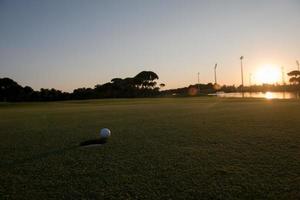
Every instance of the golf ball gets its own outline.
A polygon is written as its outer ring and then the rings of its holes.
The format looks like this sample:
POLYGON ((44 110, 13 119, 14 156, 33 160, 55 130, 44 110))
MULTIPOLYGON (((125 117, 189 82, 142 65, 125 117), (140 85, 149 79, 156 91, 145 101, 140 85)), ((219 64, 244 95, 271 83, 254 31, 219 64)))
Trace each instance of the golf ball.
POLYGON ((107 128, 103 128, 102 130, 101 128, 100 134, 100 138, 107 138, 111 135, 111 131, 107 128))

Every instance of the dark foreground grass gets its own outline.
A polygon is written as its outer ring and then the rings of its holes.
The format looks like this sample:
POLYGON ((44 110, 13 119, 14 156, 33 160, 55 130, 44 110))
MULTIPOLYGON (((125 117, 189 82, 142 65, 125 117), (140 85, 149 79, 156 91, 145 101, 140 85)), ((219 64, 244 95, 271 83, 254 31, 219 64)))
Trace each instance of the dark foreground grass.
POLYGON ((146 199, 300 199, 300 102, 295 100, 288 101, 250 100, 207 98, 177 98, 175 99, 149 99, 78 101, 47 103, 0 104, 0 199, 146 199), (102 126, 112 129, 112 136, 105 145, 94 147, 79 147, 80 142, 95 139, 102 126))

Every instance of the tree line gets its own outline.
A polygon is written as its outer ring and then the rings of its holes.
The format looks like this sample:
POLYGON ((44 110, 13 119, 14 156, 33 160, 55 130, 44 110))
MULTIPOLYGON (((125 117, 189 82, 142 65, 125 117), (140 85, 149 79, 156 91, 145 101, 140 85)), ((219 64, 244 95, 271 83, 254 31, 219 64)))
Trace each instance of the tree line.
POLYGON ((0 78, 0 101, 18 102, 23 101, 48 101, 71 100, 75 100, 99 98, 125 98, 144 97, 148 97, 157 96, 160 94, 159 89, 166 85, 162 83, 158 85, 156 81, 160 78, 158 76, 155 72, 149 71, 142 71, 133 77, 129 77, 124 79, 120 78, 113 78, 110 82, 103 84, 98 84, 93 88, 80 88, 74 89, 72 93, 67 92, 63 92, 54 88, 50 89, 45 89, 43 88, 38 91, 33 90, 31 87, 27 86, 23 87, 13 80, 9 78, 0 78))
POLYGON ((269 91, 276 92, 295 92, 295 91, 299 92, 300 90, 300 72, 299 70, 295 70, 288 73, 286 74, 290 77, 289 79, 289 83, 291 84, 268 84, 256 85, 246 86, 238 85, 240 86, 230 85, 220 85, 211 83, 205 84, 196 84, 181 88, 166 90, 161 92, 163 96, 188 96, 203 95, 212 94, 218 92, 223 92, 227 93, 234 92, 265 92, 269 91))
POLYGON ((113 78, 109 83, 95 85, 94 88, 80 88, 74 89, 72 93, 67 92, 63 92, 54 88, 50 89, 45 89, 43 88, 38 91, 33 90, 31 87, 27 86, 23 87, 13 80, 9 78, 0 78, 0 101, 16 102, 25 101, 48 101, 71 100, 93 99, 104 98, 126 98, 145 97, 168 96, 187 96, 206 95, 220 91, 227 92, 242 92, 240 91, 248 92, 287 91, 293 92, 294 91, 300 91, 300 70, 295 70, 288 73, 290 84, 285 84, 281 85, 277 84, 269 84, 245 86, 225 85, 221 86, 217 84, 210 83, 206 84, 197 84, 186 87, 161 91, 159 90, 165 86, 165 83, 157 84, 158 76, 155 72, 149 71, 142 71, 135 76, 122 79, 123 78, 113 78))

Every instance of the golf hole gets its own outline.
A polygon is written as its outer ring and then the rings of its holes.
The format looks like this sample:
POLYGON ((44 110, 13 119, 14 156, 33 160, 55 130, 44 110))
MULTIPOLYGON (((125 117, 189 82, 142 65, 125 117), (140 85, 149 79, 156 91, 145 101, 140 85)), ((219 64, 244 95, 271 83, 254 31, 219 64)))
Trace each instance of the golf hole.
POLYGON ((100 139, 95 139, 84 141, 80 143, 80 146, 87 147, 100 146, 106 143, 107 141, 108 140, 102 138, 100 139))

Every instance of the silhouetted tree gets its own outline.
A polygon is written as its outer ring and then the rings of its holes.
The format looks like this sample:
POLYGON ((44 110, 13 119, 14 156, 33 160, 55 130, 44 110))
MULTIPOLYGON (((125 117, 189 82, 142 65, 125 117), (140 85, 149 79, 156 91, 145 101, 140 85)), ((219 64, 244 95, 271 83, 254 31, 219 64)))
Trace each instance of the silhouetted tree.
POLYGON ((73 91, 73 92, 71 96, 72 96, 72 99, 88 99, 95 98, 95 93, 93 89, 91 88, 79 88, 74 90, 73 91))
MULTIPOLYGON (((156 87, 157 84, 155 80, 158 79, 158 75, 151 71, 142 71, 134 77, 120 78, 113 78, 110 82, 102 84, 103 85, 98 84, 93 88, 80 88, 74 89, 72 93, 63 92, 59 90, 53 89, 41 88, 40 91, 34 91, 30 86, 25 86, 24 88, 11 79, 5 78, 0 79, 0 101, 52 101, 72 99, 81 99, 104 98, 116 98, 125 97, 127 98, 138 97, 155 96, 159 94, 159 87, 156 87)), ((164 83, 159 86, 163 87, 164 83)))
POLYGON ((34 100, 34 95, 35 91, 30 87, 29 86, 25 86, 23 89, 23 101, 30 101, 34 100))
POLYGON ((0 78, 0 100, 3 101, 18 101, 22 100, 23 90, 22 86, 21 86, 16 82, 9 78, 0 78))
POLYGON ((142 71, 134 77, 135 82, 138 86, 143 88, 144 89, 154 89, 155 85, 156 87, 156 82, 153 80, 159 79, 158 75, 155 73, 151 71, 142 71))
POLYGON ((300 71, 296 70, 290 72, 286 75, 291 76, 291 78, 289 80, 290 83, 295 84, 300 84, 300 71))
POLYGON ((160 88, 166 87, 165 86, 165 84, 163 83, 161 83, 159 84, 160 88))

